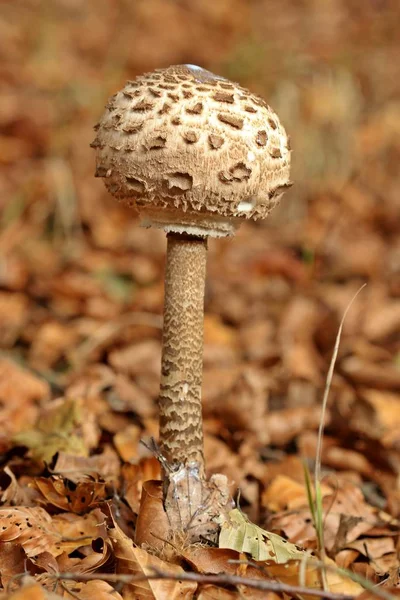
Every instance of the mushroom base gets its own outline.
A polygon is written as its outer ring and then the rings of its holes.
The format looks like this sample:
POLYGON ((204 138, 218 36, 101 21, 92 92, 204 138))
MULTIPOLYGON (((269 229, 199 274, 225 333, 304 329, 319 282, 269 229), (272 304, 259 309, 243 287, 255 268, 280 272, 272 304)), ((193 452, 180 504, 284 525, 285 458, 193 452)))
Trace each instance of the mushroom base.
POLYGON ((155 227, 164 229, 168 233, 172 233, 185 234, 198 237, 224 237, 234 235, 240 224, 240 218, 222 216, 215 213, 187 212, 164 208, 153 208, 147 207, 144 209, 138 207, 142 227, 155 227))
POLYGON ((181 467, 171 478, 171 483, 166 501, 167 507, 163 498, 163 485, 161 481, 148 481, 143 484, 140 506, 135 533, 135 545, 151 548, 163 559, 177 548, 180 540, 185 546, 207 540, 217 544, 221 518, 227 515, 234 505, 226 476, 219 474, 212 475, 209 480, 205 481, 199 479, 195 472, 191 472, 190 467, 181 467), (196 508, 192 505, 196 501, 196 508))

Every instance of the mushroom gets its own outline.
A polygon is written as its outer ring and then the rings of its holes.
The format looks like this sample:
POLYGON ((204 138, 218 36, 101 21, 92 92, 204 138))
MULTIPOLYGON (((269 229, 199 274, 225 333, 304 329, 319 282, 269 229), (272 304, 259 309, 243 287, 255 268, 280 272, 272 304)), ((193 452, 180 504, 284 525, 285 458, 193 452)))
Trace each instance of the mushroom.
POLYGON ((167 233, 167 250, 160 400, 160 452, 164 469, 164 506, 172 526, 186 528, 195 518, 205 525, 229 499, 226 482, 221 475, 206 480, 204 466, 201 397, 203 345, 204 292, 206 269, 207 238, 233 235, 242 220, 265 218, 279 201, 285 189, 289 187, 290 153, 289 140, 277 116, 264 100, 238 85, 194 65, 178 65, 145 74, 127 82, 124 88, 109 99, 104 114, 96 127, 97 135, 92 145, 97 153, 96 176, 104 178, 106 187, 112 195, 137 210, 143 226, 163 228, 167 233))

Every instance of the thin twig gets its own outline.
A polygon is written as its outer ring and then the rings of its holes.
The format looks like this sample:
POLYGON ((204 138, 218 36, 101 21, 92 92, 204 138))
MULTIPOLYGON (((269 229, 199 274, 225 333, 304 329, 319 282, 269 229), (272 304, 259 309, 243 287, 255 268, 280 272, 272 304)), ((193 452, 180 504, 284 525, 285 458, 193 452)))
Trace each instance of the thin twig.
POLYGON ((318 597, 322 597, 328 600, 353 600, 354 596, 343 594, 339 594, 327 591, 299 586, 294 586, 274 581, 262 581, 250 578, 227 574, 223 573, 219 574, 207 575, 187 572, 178 574, 164 572, 155 568, 151 568, 152 574, 137 575, 100 573, 86 574, 62 573, 53 576, 60 580, 73 580, 77 582, 87 582, 95 579, 112 583, 119 583, 130 584, 143 581, 160 580, 188 581, 203 584, 231 585, 236 586, 240 585, 264 591, 270 591, 292 595, 298 594, 318 597))

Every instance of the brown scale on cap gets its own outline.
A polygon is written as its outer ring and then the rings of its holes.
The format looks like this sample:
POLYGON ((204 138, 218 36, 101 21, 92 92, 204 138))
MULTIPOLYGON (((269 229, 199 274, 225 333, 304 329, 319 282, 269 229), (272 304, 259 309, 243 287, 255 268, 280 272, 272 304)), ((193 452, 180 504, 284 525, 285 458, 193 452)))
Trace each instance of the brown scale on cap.
POLYGON ((123 201, 137 208, 144 224, 162 227, 167 231, 183 232, 203 236, 221 236, 233 234, 241 219, 265 218, 289 185, 290 153, 287 136, 277 116, 265 101, 240 86, 193 65, 178 65, 143 75, 127 83, 124 89, 113 96, 106 105, 106 111, 99 123, 94 144, 97 154, 97 176, 106 177, 105 183, 110 192, 123 201), (236 178, 233 174, 238 163, 244 175, 236 178), (183 185, 177 184, 177 172, 183 185))

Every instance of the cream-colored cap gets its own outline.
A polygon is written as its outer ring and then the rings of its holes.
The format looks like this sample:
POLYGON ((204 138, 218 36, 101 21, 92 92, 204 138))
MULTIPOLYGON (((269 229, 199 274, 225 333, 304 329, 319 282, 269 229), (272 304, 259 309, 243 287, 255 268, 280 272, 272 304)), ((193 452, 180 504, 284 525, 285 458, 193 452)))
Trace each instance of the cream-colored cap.
POLYGON ((277 116, 264 100, 238 85, 194 65, 177 65, 140 76, 126 84, 122 90, 110 98, 105 112, 96 128, 97 135, 92 145, 97 151, 96 176, 104 178, 107 188, 114 196, 138 210, 143 224, 161 227, 167 231, 186 232, 193 235, 218 237, 232 234, 242 219, 263 219, 279 201, 286 188, 290 186, 290 150, 286 133, 277 116))

